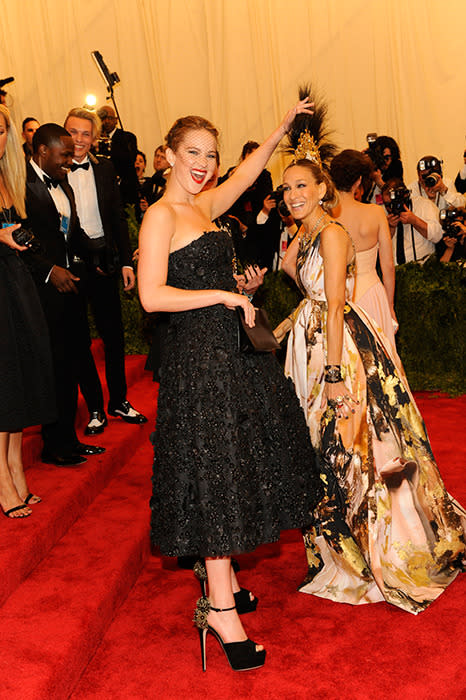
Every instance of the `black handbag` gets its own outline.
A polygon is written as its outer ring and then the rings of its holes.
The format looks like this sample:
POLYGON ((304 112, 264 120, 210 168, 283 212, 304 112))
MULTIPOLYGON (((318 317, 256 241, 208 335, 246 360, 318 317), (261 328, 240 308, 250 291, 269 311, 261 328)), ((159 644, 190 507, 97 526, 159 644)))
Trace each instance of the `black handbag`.
POLYGON ((280 345, 276 339, 271 328, 266 311, 260 308, 255 308, 255 323, 254 327, 250 327, 246 324, 243 310, 240 306, 236 308, 239 320, 239 348, 241 352, 254 352, 258 353, 265 352, 269 352, 280 349, 280 345))

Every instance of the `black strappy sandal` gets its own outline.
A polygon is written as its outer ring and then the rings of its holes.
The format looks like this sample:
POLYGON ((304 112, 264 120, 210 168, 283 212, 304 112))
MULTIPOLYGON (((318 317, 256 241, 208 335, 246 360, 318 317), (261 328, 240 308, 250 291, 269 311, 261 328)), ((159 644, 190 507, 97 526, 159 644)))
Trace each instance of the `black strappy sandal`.
POLYGON ((252 670, 263 666, 265 662, 266 650, 257 651, 255 642, 249 639, 239 642, 225 643, 219 633, 207 623, 207 617, 210 611, 219 612, 224 612, 234 610, 236 606, 224 609, 215 608, 211 606, 210 602, 207 597, 202 597, 197 602, 193 620, 199 632, 200 640, 203 671, 206 671, 206 643, 207 633, 209 632, 216 638, 223 650, 232 669, 236 671, 252 670))

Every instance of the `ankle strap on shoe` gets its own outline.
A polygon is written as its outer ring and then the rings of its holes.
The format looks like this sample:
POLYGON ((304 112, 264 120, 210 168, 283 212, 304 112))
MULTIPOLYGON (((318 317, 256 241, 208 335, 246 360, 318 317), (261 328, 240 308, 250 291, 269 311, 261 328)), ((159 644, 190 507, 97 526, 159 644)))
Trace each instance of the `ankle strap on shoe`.
POLYGON ((203 596, 197 600, 193 621, 196 626, 200 629, 208 629, 207 617, 210 611, 220 612, 229 611, 236 609, 236 605, 229 608, 224 609, 216 608, 212 607, 208 598, 203 596))

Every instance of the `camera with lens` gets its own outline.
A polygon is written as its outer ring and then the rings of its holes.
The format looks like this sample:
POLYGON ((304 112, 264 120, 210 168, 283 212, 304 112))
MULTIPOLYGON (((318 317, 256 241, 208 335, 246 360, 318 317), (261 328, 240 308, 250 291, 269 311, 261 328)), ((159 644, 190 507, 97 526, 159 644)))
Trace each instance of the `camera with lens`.
POLYGON ((289 210, 287 206, 284 201, 284 193, 283 186, 279 186, 276 190, 272 191, 269 196, 276 202, 278 212, 281 216, 285 218, 291 215, 289 210))
POLYGON ((385 162, 381 148, 376 146, 376 142, 378 138, 377 133, 371 132, 366 135, 368 146, 366 153, 371 160, 375 169, 379 170, 383 170, 385 166, 385 162))
POLYGON ((460 238, 463 232, 455 225, 457 222, 464 223, 466 219, 466 210, 462 207, 450 207, 440 210, 439 219, 445 235, 454 238, 460 238))
POLYGON ((389 190, 390 202, 386 204, 388 210, 392 215, 398 216, 405 211, 405 207, 410 207, 411 203, 411 192, 407 188, 403 186, 399 186, 389 190))
POLYGON ((25 246, 34 252, 38 250, 40 246, 39 242, 31 230, 21 227, 12 232, 13 239, 18 245, 25 246))
POLYGON ((442 176, 442 161, 433 156, 426 156, 419 161, 417 167, 420 177, 422 180, 425 187, 433 187, 438 183, 442 176))

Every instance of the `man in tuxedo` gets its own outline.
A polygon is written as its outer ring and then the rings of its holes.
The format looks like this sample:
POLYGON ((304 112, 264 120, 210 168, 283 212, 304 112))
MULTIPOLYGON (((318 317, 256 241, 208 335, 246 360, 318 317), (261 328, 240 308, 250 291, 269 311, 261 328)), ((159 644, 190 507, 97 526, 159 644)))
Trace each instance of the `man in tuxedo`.
POLYGON ((147 204, 146 208, 161 198, 164 192, 166 184, 165 172, 169 169, 169 165, 165 155, 165 147, 161 145, 155 149, 153 162, 154 170, 154 174, 146 180, 141 190, 141 195, 147 204))
POLYGON ((60 466, 76 466, 86 461, 86 456, 103 453, 104 448, 79 443, 74 427, 77 402, 77 371, 80 353, 89 351, 85 298, 82 291, 85 249, 82 230, 77 216, 73 192, 66 179, 73 154, 73 142, 68 132, 57 124, 49 123, 38 128, 33 137, 33 155, 27 165, 26 202, 28 225, 40 243, 40 250, 24 252, 24 258, 30 267, 37 287, 49 329, 54 370, 58 412, 58 418, 55 423, 42 426, 43 446, 42 461, 60 466))
MULTIPOLYGON (((109 391, 108 413, 120 417, 126 422, 138 424, 146 422, 147 418, 134 409, 127 400, 127 387, 125 375, 124 335, 119 290, 119 277, 121 273, 125 290, 134 289, 135 281, 127 224, 121 208, 115 171, 111 162, 104 158, 97 158, 90 153, 91 146, 99 136, 100 122, 96 114, 83 108, 74 108, 68 113, 64 124, 73 141, 74 155, 68 178, 74 192, 79 219, 86 236, 89 252, 86 258, 86 280, 85 291, 89 300, 98 331, 104 341, 106 378, 109 391)), ((85 432, 92 435, 102 432, 107 424, 107 419, 104 411, 102 389, 92 356, 82 354, 79 372, 79 383, 90 412, 90 418, 85 432)))
POLYGON ((137 140, 135 134, 116 127, 118 120, 114 109, 109 105, 105 105, 98 110, 97 114, 101 122, 102 137, 98 142, 97 155, 111 159, 119 180, 120 195, 123 206, 134 204, 138 215, 139 203, 139 185, 134 165, 137 154, 137 140))

